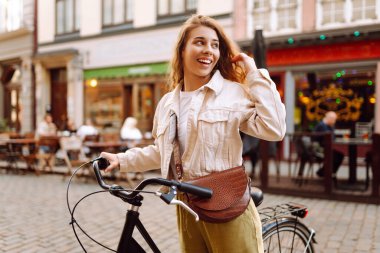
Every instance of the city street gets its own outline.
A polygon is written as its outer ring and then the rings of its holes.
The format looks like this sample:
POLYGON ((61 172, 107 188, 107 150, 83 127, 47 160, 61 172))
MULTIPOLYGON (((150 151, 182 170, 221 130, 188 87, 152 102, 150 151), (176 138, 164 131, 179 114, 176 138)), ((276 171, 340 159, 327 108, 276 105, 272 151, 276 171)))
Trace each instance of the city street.
MULTIPOLYGON (((75 237, 70 225, 70 218, 66 203, 66 189, 68 180, 59 175, 44 175, 38 176, 31 174, 21 175, 7 174, 0 170, 0 225, 0 253, 23 252, 83 252, 75 237)), ((371 253, 380 252, 380 206, 313 199, 308 199, 266 194, 263 206, 281 203, 290 201, 302 203, 309 207, 309 215, 303 222, 315 229, 317 242, 316 252, 335 253, 333 252, 351 253, 369 252, 371 253)), ((75 218, 85 231, 105 245, 115 249, 123 224, 127 205, 108 194, 101 193, 84 200, 77 208, 75 218)), ((179 251, 175 213, 175 207, 167 205, 155 196, 145 194, 145 204, 140 208, 142 221, 162 252, 174 253, 179 251)), ((80 178, 74 180, 70 193, 70 201, 71 207, 85 194, 99 190, 98 186, 91 179, 87 182, 80 178)), ((86 238, 79 232, 83 244, 88 252, 108 252, 86 238)), ((145 176, 154 176, 158 174, 150 173, 145 176)))

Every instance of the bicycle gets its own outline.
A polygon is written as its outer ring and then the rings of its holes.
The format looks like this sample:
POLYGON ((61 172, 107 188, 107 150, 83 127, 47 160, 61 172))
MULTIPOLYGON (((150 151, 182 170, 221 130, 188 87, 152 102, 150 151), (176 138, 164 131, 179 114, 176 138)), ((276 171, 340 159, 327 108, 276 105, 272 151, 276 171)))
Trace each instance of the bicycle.
MULTIPOLYGON (((75 225, 87 236, 96 243, 105 248, 111 251, 119 253, 123 252, 144 253, 145 251, 137 241, 133 238, 132 234, 135 228, 137 228, 151 250, 155 253, 161 252, 143 225, 139 218, 139 207, 142 205, 143 197, 140 193, 148 193, 153 194, 159 197, 166 203, 172 205, 179 205, 192 214, 197 221, 199 220, 198 215, 182 201, 176 199, 177 191, 193 194, 205 198, 210 198, 212 195, 212 190, 182 182, 160 178, 149 178, 144 180, 132 190, 128 190, 118 185, 110 185, 106 184, 100 171, 108 166, 107 161, 101 158, 97 158, 81 166, 74 172, 69 181, 66 195, 68 208, 71 216, 70 224, 78 241, 84 252, 88 252, 82 244, 76 232, 75 225), (74 218, 75 211, 80 202, 92 195, 101 192, 108 192, 131 205, 127 212, 123 230, 116 251, 96 241, 86 233, 74 218), (100 187, 105 190, 90 193, 83 197, 77 202, 71 211, 68 196, 70 184, 73 177, 80 168, 88 164, 92 163, 93 170, 97 181, 100 187), (168 187, 169 191, 165 193, 157 191, 147 191, 143 190, 147 185, 156 184, 168 187)), ((306 207, 290 203, 271 207, 267 207, 259 210, 260 215, 265 217, 261 219, 263 226, 263 236, 265 252, 295 252, 314 253, 313 245, 315 232, 297 219, 306 217, 307 211, 306 207)), ((253 201, 257 207, 263 202, 263 195, 260 189, 253 187, 251 194, 253 201)))
POLYGON ((314 230, 307 227, 306 225, 299 221, 299 218, 304 218, 308 215, 308 210, 305 206, 295 203, 286 203, 269 207, 258 210, 261 217, 264 247, 264 252, 292 252, 314 253, 314 243, 316 243, 314 230))

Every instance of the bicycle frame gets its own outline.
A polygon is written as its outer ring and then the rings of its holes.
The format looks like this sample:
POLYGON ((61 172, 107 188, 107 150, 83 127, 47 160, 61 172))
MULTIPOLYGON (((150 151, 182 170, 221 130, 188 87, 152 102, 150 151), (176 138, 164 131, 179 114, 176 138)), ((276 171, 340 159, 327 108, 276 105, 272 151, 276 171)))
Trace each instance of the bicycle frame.
POLYGON ((132 252, 135 253, 144 253, 146 252, 140 245, 132 236, 135 226, 137 228, 147 243, 154 253, 160 253, 160 251, 147 231, 143 225, 139 218, 139 214, 138 210, 139 206, 131 205, 131 208, 127 211, 126 218, 122 234, 121 235, 117 250, 118 253, 132 252))
POLYGON ((165 202, 168 204, 172 204, 179 205, 184 208, 193 215, 198 222, 199 216, 189 207, 181 201, 175 199, 178 190, 185 192, 194 194, 201 197, 208 198, 212 197, 212 190, 207 188, 202 187, 189 184, 185 182, 181 182, 159 178, 154 178, 146 179, 139 184, 134 190, 128 193, 125 191, 123 187, 116 185, 107 185, 104 181, 100 172, 100 168, 107 168, 106 160, 99 158, 93 161, 93 167, 96 178, 101 188, 108 190, 113 195, 120 198, 125 202, 131 205, 127 212, 123 230, 119 242, 117 250, 118 253, 132 252, 133 253, 145 253, 145 251, 133 237, 133 232, 136 227, 154 253, 160 253, 160 251, 155 243, 143 225, 139 218, 138 208, 142 205, 143 196, 139 194, 139 191, 149 184, 157 184, 170 187, 168 193, 155 192, 155 195, 160 197, 165 202))

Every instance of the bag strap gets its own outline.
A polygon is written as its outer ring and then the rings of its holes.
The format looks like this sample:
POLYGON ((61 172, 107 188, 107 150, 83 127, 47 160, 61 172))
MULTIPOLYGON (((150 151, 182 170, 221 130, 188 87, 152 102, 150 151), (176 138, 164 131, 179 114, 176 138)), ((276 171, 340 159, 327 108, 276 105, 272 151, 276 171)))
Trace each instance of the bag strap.
POLYGON ((172 127, 171 131, 175 131, 173 140, 172 145, 173 143, 173 150, 171 158, 171 168, 174 179, 178 181, 182 180, 183 176, 183 169, 181 159, 179 143, 178 136, 178 132, 177 117, 175 113, 173 113, 170 118, 170 126, 172 127))
MULTIPOLYGON (((170 117, 170 125, 172 129, 171 131, 175 131, 175 133, 170 133, 175 135, 172 137, 173 141, 172 143, 173 145, 173 150, 171 160, 171 166, 174 179, 178 181, 182 180, 183 176, 183 168, 181 159, 179 142, 178 137, 178 124, 177 115, 173 112, 170 117)), ((208 91, 208 89, 206 89, 206 90, 203 101, 201 107, 202 108, 205 104, 208 91)))

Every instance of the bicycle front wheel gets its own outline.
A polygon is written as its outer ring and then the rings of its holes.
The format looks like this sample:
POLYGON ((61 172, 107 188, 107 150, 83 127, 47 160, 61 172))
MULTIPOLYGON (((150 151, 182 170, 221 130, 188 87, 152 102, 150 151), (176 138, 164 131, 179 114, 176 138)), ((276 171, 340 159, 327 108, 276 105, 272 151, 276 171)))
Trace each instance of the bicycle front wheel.
POLYGON ((292 218, 280 218, 264 225, 263 227, 263 231, 264 253, 272 253, 313 253, 314 251, 313 245, 314 239, 313 240, 314 232, 310 230, 303 224, 296 219, 292 218))

